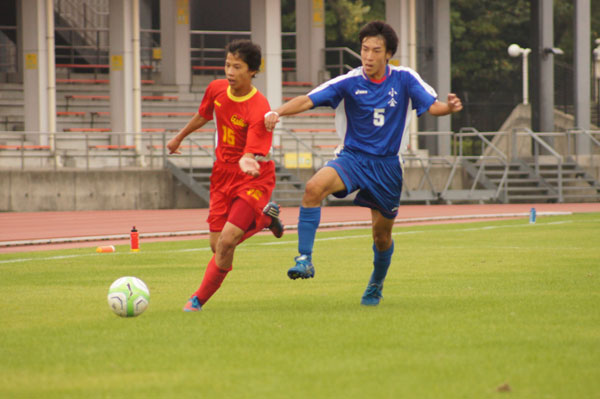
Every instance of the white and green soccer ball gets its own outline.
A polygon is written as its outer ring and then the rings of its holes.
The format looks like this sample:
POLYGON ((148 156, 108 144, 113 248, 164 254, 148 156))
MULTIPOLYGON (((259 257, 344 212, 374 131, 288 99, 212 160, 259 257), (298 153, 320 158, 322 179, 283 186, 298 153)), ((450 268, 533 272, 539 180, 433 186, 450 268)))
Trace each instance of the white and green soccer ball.
POLYGON ((109 306, 113 312, 122 317, 134 317, 139 315, 145 311, 149 304, 150 294, 149 290, 143 281, 135 277, 126 276, 128 277, 122 277, 113 282, 109 289, 107 298, 109 306))

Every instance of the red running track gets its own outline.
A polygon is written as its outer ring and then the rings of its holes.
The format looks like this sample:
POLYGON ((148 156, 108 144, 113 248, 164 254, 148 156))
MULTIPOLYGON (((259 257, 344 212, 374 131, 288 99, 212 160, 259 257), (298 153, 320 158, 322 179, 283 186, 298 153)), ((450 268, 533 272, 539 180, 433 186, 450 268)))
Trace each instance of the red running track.
MULTIPOLYGON (((142 242, 175 239, 194 239, 206 237, 208 226, 206 222, 208 209, 187 209, 185 210, 142 210, 108 211, 46 212, 0 213, 0 253, 19 252, 80 247, 95 247, 99 245, 126 244, 129 232, 134 224, 142 236, 142 242), (160 233, 165 236, 171 233, 182 234, 176 237, 143 238, 143 234, 160 233), (70 242, 47 244, 49 239, 75 239, 70 242), (34 241, 39 240, 37 244, 13 243, 34 241), (101 241, 91 237, 103 237, 101 241), (117 235, 123 237, 105 237, 117 235)), ((600 212, 600 203, 569 203, 567 204, 495 204, 473 205, 404 205, 400 207, 397 222, 405 225, 419 223, 435 223, 467 221, 495 218, 515 217, 517 213, 523 217, 535 206, 537 213, 552 212, 571 212, 575 213, 600 212)), ((358 207, 323 207, 321 225, 349 222, 370 222, 370 209, 358 207)), ((281 216, 284 224, 292 226, 297 223, 299 207, 282 208, 281 216)))

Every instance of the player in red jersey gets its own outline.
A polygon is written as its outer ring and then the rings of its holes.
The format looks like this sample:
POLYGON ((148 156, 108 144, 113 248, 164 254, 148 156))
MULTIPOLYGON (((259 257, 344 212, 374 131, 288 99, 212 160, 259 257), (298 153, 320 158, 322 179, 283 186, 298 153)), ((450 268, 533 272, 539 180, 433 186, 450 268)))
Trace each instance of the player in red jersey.
POLYGON ((186 125, 167 145, 171 154, 179 154, 179 148, 184 138, 214 118, 218 134, 216 157, 210 180, 210 200, 208 221, 210 230, 210 245, 214 254, 207 266, 202 283, 185 305, 184 311, 198 311, 218 289, 232 267, 235 248, 241 242, 267 226, 278 239, 283 233, 283 226, 279 218, 279 205, 269 201, 275 185, 275 163, 267 158, 272 144, 272 132, 265 129, 263 116, 271 110, 268 101, 252 84, 252 79, 258 71, 261 63, 261 48, 248 40, 235 40, 228 45, 225 66, 226 79, 212 81, 207 88, 198 111, 186 125))

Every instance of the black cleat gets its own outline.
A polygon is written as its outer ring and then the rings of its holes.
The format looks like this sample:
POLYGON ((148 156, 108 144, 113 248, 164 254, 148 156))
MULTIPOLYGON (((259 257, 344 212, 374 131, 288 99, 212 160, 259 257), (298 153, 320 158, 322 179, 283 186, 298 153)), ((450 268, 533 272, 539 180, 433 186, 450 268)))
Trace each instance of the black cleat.
POLYGON ((269 202, 263 210, 264 214, 269 216, 272 218, 272 222, 268 227, 276 238, 281 238, 284 233, 284 226, 279 217, 280 211, 280 206, 274 202, 269 202))

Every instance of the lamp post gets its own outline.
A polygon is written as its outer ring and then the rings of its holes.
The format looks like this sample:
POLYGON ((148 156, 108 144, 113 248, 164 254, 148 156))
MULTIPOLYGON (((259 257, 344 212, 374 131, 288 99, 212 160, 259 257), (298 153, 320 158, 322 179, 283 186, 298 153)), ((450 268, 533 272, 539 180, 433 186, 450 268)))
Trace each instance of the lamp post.
POLYGON ((594 85, 596 105, 597 109, 596 118, 596 125, 600 124, 600 37, 594 41, 597 46, 593 51, 594 69, 594 79, 595 77, 594 85))
POLYGON ((532 49, 526 48, 522 48, 517 44, 511 44, 508 48, 508 53, 511 57, 515 57, 522 56, 522 60, 523 92, 523 104, 528 104, 528 56, 532 49))
POLYGON ((600 37, 594 41, 597 46, 593 51, 594 72, 595 84, 594 83, 595 91, 595 96, 596 102, 600 103, 600 37))

